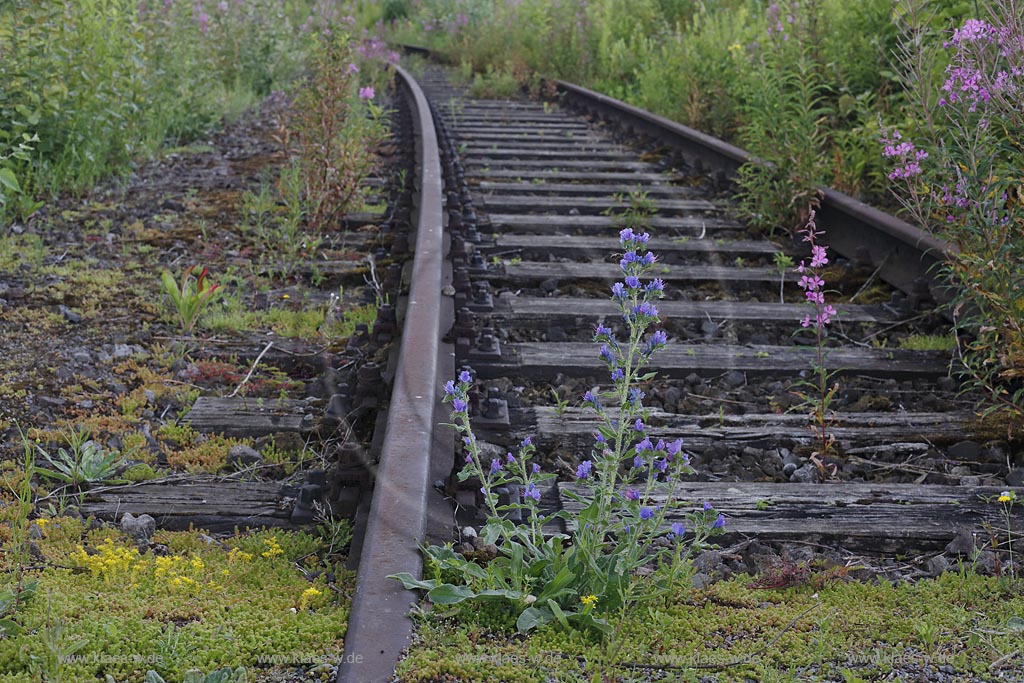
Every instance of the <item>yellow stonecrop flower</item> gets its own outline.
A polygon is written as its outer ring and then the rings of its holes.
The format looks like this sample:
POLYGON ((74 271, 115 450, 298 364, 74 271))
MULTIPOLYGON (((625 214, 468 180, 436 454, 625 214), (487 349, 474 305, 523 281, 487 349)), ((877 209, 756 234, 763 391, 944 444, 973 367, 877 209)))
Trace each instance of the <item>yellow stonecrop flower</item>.
POLYGON ((89 554, 81 545, 69 556, 70 560, 78 566, 86 568, 94 575, 100 576, 109 584, 113 579, 129 572, 141 560, 137 548, 115 545, 112 539, 108 537, 98 546, 93 554, 89 554))
POLYGON ((592 607, 597 601, 597 597, 592 594, 585 596, 581 597, 581 602, 587 607, 592 607))
POLYGON ((300 597, 299 606, 299 610, 304 610, 308 608, 312 600, 323 593, 314 587, 309 587, 303 591, 300 597))
POLYGON ((229 551, 227 559, 229 564, 233 564, 238 561, 244 562, 248 562, 253 559, 253 555, 247 552, 243 551, 236 547, 234 547, 229 551))
POLYGON ((264 541, 265 545, 267 546, 267 550, 260 554, 267 558, 272 558, 284 554, 283 550, 279 544, 276 535, 264 541))

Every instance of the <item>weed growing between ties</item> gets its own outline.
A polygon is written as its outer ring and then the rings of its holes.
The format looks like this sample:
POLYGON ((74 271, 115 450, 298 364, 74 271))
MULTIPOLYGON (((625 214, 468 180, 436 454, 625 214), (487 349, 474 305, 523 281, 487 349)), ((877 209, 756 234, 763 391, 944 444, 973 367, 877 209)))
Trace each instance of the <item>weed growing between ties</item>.
POLYGON ((360 203, 360 183, 377 164, 376 149, 386 136, 381 109, 374 104, 375 90, 371 84, 360 87, 359 73, 350 40, 344 35, 324 33, 315 46, 310 79, 297 98, 293 114, 288 125, 290 151, 293 157, 302 201, 301 213, 313 233, 323 233, 332 227, 332 222, 360 203))
POLYGON ((797 269, 800 274, 798 285, 804 290, 806 303, 812 308, 812 313, 806 315, 801 323, 802 329, 809 329, 814 333, 816 354, 812 367, 813 379, 798 381, 798 395, 803 402, 798 406, 808 410, 818 449, 809 457, 822 479, 835 474, 837 466, 826 463, 834 449, 835 439, 828 429, 831 418, 830 405, 839 388, 839 382, 830 385, 837 372, 827 370, 826 328, 837 314, 835 308, 825 302, 825 281, 822 276, 824 268, 829 262, 827 248, 818 241, 825 233, 818 230, 815 220, 815 212, 811 209, 807 224, 801 232, 811 249, 810 261, 802 260, 797 269))
POLYGON ((576 474, 580 489, 572 496, 581 509, 576 515, 563 511, 546 515, 540 509, 541 490, 554 479, 532 460, 536 450, 528 438, 513 452, 485 463, 470 425, 468 392, 473 380, 467 371, 445 386, 445 399, 452 404, 455 429, 462 435, 466 456, 460 479, 478 482, 489 520, 480 532, 483 540, 496 546, 497 556, 481 565, 446 546, 426 547, 428 579, 419 580, 406 573, 395 576, 407 587, 424 590, 428 599, 436 605, 458 605, 468 602, 499 602, 520 633, 553 624, 605 641, 595 671, 611 665, 618 657, 623 629, 643 607, 656 605, 690 577, 690 554, 706 546, 707 540, 724 526, 726 519, 709 504, 684 514, 672 493, 680 475, 692 472, 681 442, 653 441, 646 433, 643 384, 655 376, 643 371, 653 355, 668 343, 664 330, 647 331, 660 320, 655 302, 664 295, 661 279, 642 280, 656 263, 652 252, 641 253, 649 235, 626 228, 621 231, 623 281, 615 283, 611 293, 623 316, 629 337, 619 340, 613 330, 600 324, 594 333, 613 385, 608 391, 588 391, 582 400, 601 420, 590 457, 579 463, 576 474), (574 530, 572 536, 545 534, 543 526, 558 517, 574 530), (508 502, 499 499, 498 488, 510 490, 508 502))
POLYGON ((892 165, 889 177, 895 194, 917 224, 942 236, 956 247, 942 270, 950 283, 958 354, 969 385, 986 395, 985 413, 1009 418, 1009 432, 1017 431, 1024 420, 1024 310, 1020 283, 1024 277, 1024 197, 1021 193, 1024 153, 1017 133, 1024 128, 1019 96, 1024 85, 1024 5, 1017 0, 1000 0, 985 4, 985 14, 968 20, 950 34, 933 31, 924 3, 908 0, 899 5, 905 28, 899 58, 901 84, 920 115, 901 130, 890 128, 883 137, 884 155, 892 165))

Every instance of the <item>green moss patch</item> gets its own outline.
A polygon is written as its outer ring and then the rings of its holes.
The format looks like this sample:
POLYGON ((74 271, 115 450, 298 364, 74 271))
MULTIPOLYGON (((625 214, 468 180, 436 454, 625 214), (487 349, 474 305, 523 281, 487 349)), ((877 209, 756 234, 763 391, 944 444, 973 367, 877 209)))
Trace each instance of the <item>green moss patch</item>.
POLYGON ((274 531, 242 533, 216 541, 199 532, 156 532, 152 546, 142 552, 116 529, 92 529, 82 520, 64 517, 36 521, 43 534, 36 542, 45 568, 29 572, 39 582, 35 594, 18 609, 15 619, 25 631, 0 639, 0 679, 3 683, 49 681, 72 683, 102 680, 108 674, 120 683, 143 680, 148 669, 158 672, 169 682, 181 681, 189 668, 208 671, 227 666, 246 666, 250 671, 269 668, 269 663, 325 661, 342 650, 353 577, 327 556, 321 538, 309 534, 274 531))
POLYGON ((771 591, 748 587, 749 578, 741 577, 677 596, 674 600, 639 607, 622 622, 620 650, 609 660, 611 644, 556 627, 547 627, 526 638, 515 634, 514 617, 497 608, 440 614, 440 607, 419 621, 417 642, 398 668, 402 682, 451 681, 509 682, 584 681, 714 681, 718 683, 756 681, 839 681, 916 680, 915 676, 944 667, 950 681, 989 680, 1019 669, 1024 637, 1024 599, 1018 583, 964 572, 949 572, 939 578, 912 584, 837 582, 815 589, 812 585, 771 591))

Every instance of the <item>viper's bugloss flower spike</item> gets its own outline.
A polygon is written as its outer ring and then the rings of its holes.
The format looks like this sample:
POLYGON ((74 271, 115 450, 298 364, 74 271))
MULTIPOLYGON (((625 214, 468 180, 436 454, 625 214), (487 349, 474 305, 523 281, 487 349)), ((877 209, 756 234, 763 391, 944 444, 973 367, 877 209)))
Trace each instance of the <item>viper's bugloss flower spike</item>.
POLYGON ((576 472, 577 479, 586 479, 590 477, 592 472, 593 464, 590 460, 585 460, 578 465, 576 472))

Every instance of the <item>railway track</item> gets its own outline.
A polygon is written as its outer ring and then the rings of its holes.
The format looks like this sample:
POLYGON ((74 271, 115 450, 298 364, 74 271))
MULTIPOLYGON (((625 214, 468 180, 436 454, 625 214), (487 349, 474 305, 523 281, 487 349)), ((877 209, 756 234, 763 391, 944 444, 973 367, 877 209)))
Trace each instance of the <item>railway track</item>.
MULTIPOLYGON (((649 230, 667 295, 660 307, 669 346, 656 357, 657 378, 646 384, 649 437, 682 440, 698 473, 679 490, 683 499, 711 499, 728 518, 726 543, 751 537, 767 542, 814 542, 867 552, 907 552, 942 549, 961 527, 974 531, 998 522, 999 509, 981 500, 1012 485, 1013 453, 974 423, 971 401, 949 376, 949 352, 900 349, 899 340, 943 328, 934 303, 945 295, 931 274, 944 246, 903 223, 832 191, 825 191, 817 216, 839 258, 828 275, 839 322, 831 328, 829 362, 841 382, 831 429, 838 453, 835 483, 818 483, 807 415, 793 412, 793 382, 807 373, 816 350, 796 331, 806 311, 793 271, 778 268, 783 256, 800 261, 801 243, 753 235, 735 215, 727 179, 746 158, 743 151, 570 84, 552 83, 557 102, 476 99, 449 83, 441 68, 429 68, 420 86, 407 71, 397 69, 403 116, 415 136, 402 132, 394 141, 416 160, 410 186, 391 192, 391 207, 375 238, 391 250, 377 253, 377 291, 388 299, 372 329, 359 329, 342 354, 287 345, 232 349, 242 360, 269 361, 317 388, 323 401, 284 401, 268 407, 238 398, 200 399, 186 418, 199 431, 246 437, 285 433, 330 443, 331 471, 313 470, 299 486, 203 480, 93 491, 82 512, 113 520, 126 509, 151 513, 167 528, 299 527, 312 521, 312 503, 321 498, 356 521, 350 564, 358 573, 338 682, 386 681, 410 639, 415 596, 388 575, 421 570, 420 545, 453 541, 460 527, 478 525, 476 486, 457 484, 452 472, 462 460, 440 396, 443 383, 465 369, 474 376, 473 426, 484 448, 500 455, 530 435, 559 481, 543 492, 543 506, 571 510, 575 468, 590 446, 596 421, 579 403, 583 392, 608 381, 592 338, 597 324, 614 325, 618 314, 607 293, 619 274, 619 229, 649 230), (358 423, 367 443, 339 437, 358 423)), ((362 269, 341 263, 317 265, 331 283, 365 277, 362 269)), ((351 216, 352 229, 384 220, 379 216, 351 216)))
MULTIPOLYGON (((618 230, 629 225, 651 231, 667 293, 660 310, 671 342, 654 363, 659 376, 647 385, 650 437, 682 438, 699 474, 682 488, 682 498, 713 499, 729 519, 727 540, 754 537, 767 541, 814 541, 866 552, 908 552, 941 549, 962 527, 974 531, 997 521, 998 511, 981 499, 1005 489, 1013 457, 1006 445, 974 423, 971 401, 950 377, 950 352, 900 349, 900 340, 933 332, 944 326, 935 304, 945 296, 933 270, 944 245, 900 221, 831 190, 823 191, 817 218, 838 258, 829 277, 840 321, 829 338, 829 364, 841 374, 832 429, 838 453, 835 483, 821 484, 808 459, 813 447, 807 415, 793 412, 792 384, 808 371, 815 351, 797 331, 807 310, 793 273, 780 270, 776 259, 804 257, 798 243, 753 236, 735 216, 726 180, 747 158, 742 150, 568 83, 551 83, 559 102, 474 99, 431 66, 416 100, 419 169, 416 253, 387 438, 382 451, 345 652, 359 660, 342 662, 338 681, 386 681, 409 638, 413 595, 385 576, 419 569, 419 543, 451 540, 458 526, 477 524, 475 486, 459 486, 451 475, 459 457, 437 400, 441 383, 463 368, 474 375, 474 429, 486 447, 499 454, 532 434, 560 481, 543 495, 546 506, 572 509, 573 471, 592 439, 595 417, 577 406, 583 392, 607 380, 591 339, 596 324, 613 324, 617 313, 606 292, 618 273, 618 230)), ((418 87, 401 71, 412 92, 418 87)))

